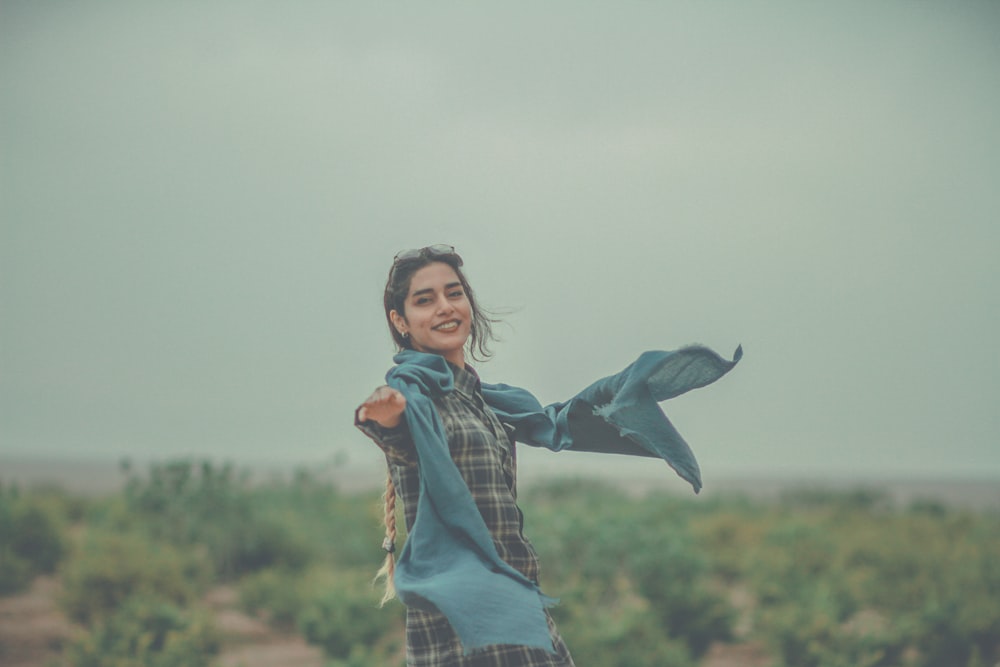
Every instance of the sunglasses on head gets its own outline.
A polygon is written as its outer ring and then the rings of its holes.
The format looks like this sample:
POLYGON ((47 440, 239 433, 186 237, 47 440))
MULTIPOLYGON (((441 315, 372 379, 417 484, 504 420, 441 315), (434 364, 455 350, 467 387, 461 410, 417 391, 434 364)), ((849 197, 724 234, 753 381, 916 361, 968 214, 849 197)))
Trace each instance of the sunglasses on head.
POLYGON ((443 244, 436 244, 420 248, 401 251, 395 255, 393 262, 393 267, 404 261, 412 260, 422 258, 427 258, 431 259, 444 256, 453 257, 457 259, 457 265, 462 266, 462 259, 455 251, 454 246, 443 244))

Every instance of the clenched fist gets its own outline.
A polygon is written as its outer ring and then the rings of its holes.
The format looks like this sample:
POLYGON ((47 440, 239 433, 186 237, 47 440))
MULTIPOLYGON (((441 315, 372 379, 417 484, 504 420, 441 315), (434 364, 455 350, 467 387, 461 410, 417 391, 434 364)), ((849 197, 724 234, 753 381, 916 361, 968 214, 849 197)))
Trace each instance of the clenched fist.
POLYGON ((406 400, 402 393, 386 385, 378 387, 362 404, 357 411, 357 417, 359 421, 373 420, 384 428, 394 428, 399 425, 406 406, 406 400))

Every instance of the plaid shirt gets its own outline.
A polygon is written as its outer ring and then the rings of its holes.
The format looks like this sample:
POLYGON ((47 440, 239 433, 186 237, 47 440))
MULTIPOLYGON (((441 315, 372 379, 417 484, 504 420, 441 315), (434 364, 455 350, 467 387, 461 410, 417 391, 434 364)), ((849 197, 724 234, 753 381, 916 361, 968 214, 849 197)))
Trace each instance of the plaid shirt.
MULTIPOLYGON (((474 500, 492 536, 498 553, 503 560, 537 583, 539 571, 538 557, 523 531, 523 516, 516 504, 516 461, 514 445, 507 431, 483 400, 479 378, 469 367, 462 369, 450 364, 455 380, 455 390, 438 398, 434 402, 446 433, 452 459, 470 490, 474 500)), ((572 659, 552 620, 547 618, 557 654, 522 646, 494 645, 465 657, 459 640, 444 615, 407 608, 406 622, 407 646, 407 665, 414 667, 442 667, 573 666, 572 659)), ((384 429, 374 422, 356 422, 357 426, 380 446, 385 453, 396 490, 403 503, 407 528, 411 528, 415 519, 419 489, 419 472, 415 449, 405 424, 395 429, 384 429)))

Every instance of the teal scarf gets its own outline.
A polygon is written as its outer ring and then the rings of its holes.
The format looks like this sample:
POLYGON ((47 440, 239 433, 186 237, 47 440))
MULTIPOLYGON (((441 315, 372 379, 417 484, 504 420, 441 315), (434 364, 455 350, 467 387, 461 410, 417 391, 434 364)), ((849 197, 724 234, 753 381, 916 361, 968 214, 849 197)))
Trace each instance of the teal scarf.
MULTIPOLYGON (((536 584, 498 557, 491 535, 451 457, 445 432, 432 399, 454 389, 452 372, 442 356, 406 350, 393 357, 397 365, 386 374, 386 383, 402 392, 407 400, 405 416, 419 459, 420 487, 415 520, 397 563, 394 582, 399 599, 409 607, 444 613, 459 637, 466 654, 491 644, 519 644, 553 651, 543 608, 556 602, 542 593, 536 584)), ((699 345, 672 351, 647 351, 621 372, 595 382, 567 402, 543 407, 528 391, 502 384, 482 384, 483 397, 501 421, 513 425, 515 441, 551 449, 632 454, 662 458, 698 492, 701 487, 700 471, 692 451, 656 403, 714 382, 734 367, 743 354, 738 347, 731 362, 699 345)))

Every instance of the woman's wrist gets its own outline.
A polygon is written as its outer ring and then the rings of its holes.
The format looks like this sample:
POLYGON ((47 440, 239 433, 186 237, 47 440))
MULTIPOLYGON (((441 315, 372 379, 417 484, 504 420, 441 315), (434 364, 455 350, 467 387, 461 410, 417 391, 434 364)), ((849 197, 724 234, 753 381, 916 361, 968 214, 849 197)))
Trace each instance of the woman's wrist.
POLYGON ((375 419, 371 420, 373 421, 383 428, 389 430, 395 429, 399 427, 402 421, 401 415, 398 415, 393 418, 385 418, 385 421, 375 419))
POLYGON ((355 425, 369 424, 373 424, 386 430, 393 430, 399 428, 402 422, 402 413, 393 417, 385 417, 382 419, 375 418, 367 415, 363 419, 361 413, 365 406, 363 405, 357 408, 355 412, 355 425))

